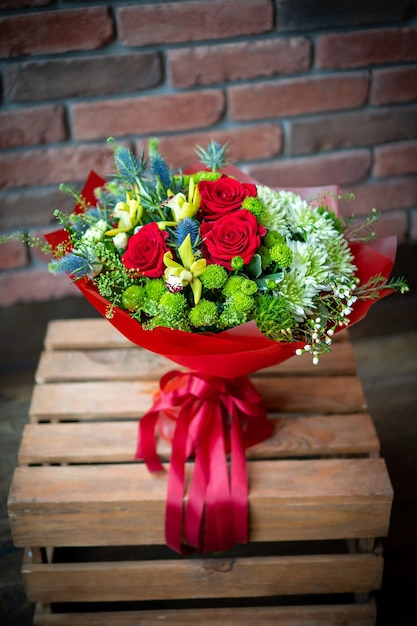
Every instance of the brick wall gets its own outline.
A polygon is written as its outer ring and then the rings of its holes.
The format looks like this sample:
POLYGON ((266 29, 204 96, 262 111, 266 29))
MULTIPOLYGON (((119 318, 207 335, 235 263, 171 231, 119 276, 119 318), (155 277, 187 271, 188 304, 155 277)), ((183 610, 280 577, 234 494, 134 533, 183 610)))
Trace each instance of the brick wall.
MULTIPOLYGON (((395 233, 403 241, 417 240, 417 0, 315 0, 213 0, 143 1, 115 0, 0 0, 0 66, 2 86, 0 121, 0 231, 39 233, 50 228, 53 209, 70 209, 73 203, 57 189, 60 182, 81 184, 90 168, 105 176, 112 171, 112 152, 104 140, 111 135, 140 153, 150 136, 159 136, 161 150, 173 166, 185 166, 195 160, 192 146, 214 139, 231 144, 231 156, 240 167, 266 185, 285 186, 340 184, 343 190, 355 192, 355 201, 341 205, 345 213, 367 214, 374 206, 383 212, 379 228, 380 234, 395 233)), ((0 247, 0 305, 59 297, 76 291, 69 281, 48 275, 43 255, 12 240, 0 247)))

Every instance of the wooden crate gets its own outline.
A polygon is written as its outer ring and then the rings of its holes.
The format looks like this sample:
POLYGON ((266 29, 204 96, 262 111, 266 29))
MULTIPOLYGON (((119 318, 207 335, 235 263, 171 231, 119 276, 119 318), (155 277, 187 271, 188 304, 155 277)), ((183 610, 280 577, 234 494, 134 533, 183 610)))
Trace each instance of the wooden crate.
MULTIPOLYGON (((37 603, 35 623, 43 626, 80 625, 215 625, 368 626, 375 623, 375 606, 371 594, 381 586, 383 563, 375 538, 387 535, 393 493, 384 462, 379 455, 379 444, 358 377, 347 333, 341 333, 331 352, 315 368, 307 355, 258 372, 251 378, 264 399, 274 424, 274 437, 247 451, 250 492, 250 544, 219 554, 182 558, 164 546, 164 513, 167 477, 150 475, 144 465, 134 461, 138 417, 148 410, 161 374, 175 367, 171 362, 129 344, 106 320, 53 321, 49 326, 36 377, 29 422, 24 431, 9 498, 9 514, 15 545, 26 548, 23 571, 28 598, 37 603)), ((160 441, 158 451, 168 461, 169 447, 160 441)))

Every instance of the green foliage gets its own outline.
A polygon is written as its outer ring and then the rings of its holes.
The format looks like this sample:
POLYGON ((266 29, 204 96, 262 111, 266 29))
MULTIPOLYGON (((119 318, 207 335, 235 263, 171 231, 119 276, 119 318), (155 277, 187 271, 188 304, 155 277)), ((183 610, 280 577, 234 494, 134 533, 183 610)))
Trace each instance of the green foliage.
POLYGON ((256 301, 256 306, 254 318, 259 329, 267 338, 278 341, 282 341, 294 327, 294 321, 288 304, 285 298, 281 296, 273 296, 265 294, 258 297, 256 301))

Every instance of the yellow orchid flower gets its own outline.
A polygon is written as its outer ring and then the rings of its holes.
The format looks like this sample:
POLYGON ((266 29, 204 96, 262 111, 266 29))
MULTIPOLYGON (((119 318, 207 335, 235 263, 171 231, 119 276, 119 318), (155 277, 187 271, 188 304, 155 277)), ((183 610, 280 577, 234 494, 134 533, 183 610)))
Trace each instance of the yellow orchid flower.
POLYGON ((137 190, 126 192, 126 201, 117 203, 113 211, 113 217, 118 218, 118 227, 113 229, 108 230, 105 234, 108 236, 114 236, 120 233, 127 232, 139 224, 144 209, 140 203, 140 199, 137 194, 137 190))
POLYGON ((177 250, 183 264, 182 265, 173 260, 173 256, 170 251, 166 252, 163 259, 166 266, 164 276, 166 283, 174 289, 178 288, 182 288, 189 284, 192 290, 194 298, 194 303, 197 305, 201 297, 202 289, 202 284, 198 277, 206 270, 206 260, 202 259, 196 260, 192 251, 191 238, 189 233, 177 250))
MULTIPOLYGON (((193 178, 191 177, 189 182, 188 199, 182 192, 175 195, 171 195, 165 204, 170 207, 173 215, 173 221, 164 221, 158 222, 158 226, 162 231, 167 227, 175 226, 183 219, 193 217, 197 212, 200 206, 201 197, 198 188, 193 178)), ((169 190, 167 194, 173 194, 169 190)))

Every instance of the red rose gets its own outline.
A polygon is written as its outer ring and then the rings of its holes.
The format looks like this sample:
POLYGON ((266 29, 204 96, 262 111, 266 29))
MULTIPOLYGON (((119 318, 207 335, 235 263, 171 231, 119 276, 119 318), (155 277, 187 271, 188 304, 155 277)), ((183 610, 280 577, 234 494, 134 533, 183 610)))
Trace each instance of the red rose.
POLYGON ((155 222, 151 222, 143 227, 129 239, 126 252, 122 256, 122 261, 126 268, 136 270, 138 274, 152 278, 157 278, 162 276, 165 268, 163 261, 163 256, 168 249, 165 243, 168 233, 160 230, 155 222))
POLYGON ((224 215, 240 208, 245 198, 249 196, 257 196, 256 186, 254 184, 242 183, 234 179, 223 175, 217 181, 203 180, 198 183, 198 187, 201 197, 200 211, 205 220, 215 220, 224 215))
POLYGON ((260 245, 260 239, 266 232, 265 228, 259 225, 254 215, 250 212, 243 209, 222 217, 215 222, 206 222, 202 224, 200 229, 203 240, 203 253, 208 263, 217 264, 231 270, 231 260, 236 256, 240 256, 243 260, 245 265, 249 263, 260 245))

